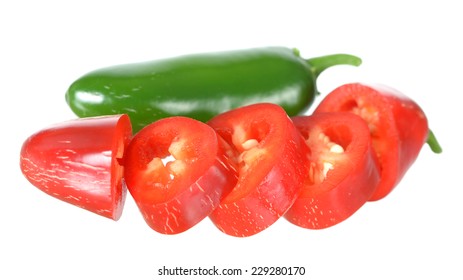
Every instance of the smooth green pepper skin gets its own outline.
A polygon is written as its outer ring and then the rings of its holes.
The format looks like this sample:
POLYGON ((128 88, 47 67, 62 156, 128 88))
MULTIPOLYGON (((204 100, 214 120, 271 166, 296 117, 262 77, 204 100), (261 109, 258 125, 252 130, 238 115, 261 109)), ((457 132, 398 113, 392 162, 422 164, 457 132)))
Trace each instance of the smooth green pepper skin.
POLYGON ((269 47, 214 53, 189 55, 140 63, 121 65, 100 69, 89 73, 76 80, 69 88, 66 94, 66 101, 77 116, 85 117, 126 113, 130 116, 134 131, 137 131, 156 120, 166 117, 180 115, 206 121, 218 114, 248 104, 266 102, 276 103, 284 108, 289 115, 297 115, 307 110, 314 100, 316 93, 316 78, 324 69, 337 64, 360 65, 360 58, 342 54, 323 57, 306 60, 300 57, 297 50, 281 47, 269 47))

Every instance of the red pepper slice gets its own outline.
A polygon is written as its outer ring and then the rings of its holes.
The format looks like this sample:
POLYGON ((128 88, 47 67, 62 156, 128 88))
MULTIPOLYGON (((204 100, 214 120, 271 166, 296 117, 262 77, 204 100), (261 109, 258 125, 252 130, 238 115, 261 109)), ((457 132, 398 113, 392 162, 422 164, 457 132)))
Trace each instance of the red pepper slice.
POLYGON ((359 117, 350 113, 320 113, 312 116, 305 116, 293 117, 293 122, 305 139, 310 151, 309 155, 310 165, 309 174, 301 194, 286 214, 285 218, 295 225, 311 229, 320 229, 332 226, 345 220, 356 212, 361 206, 365 204, 375 191, 380 181, 379 166, 372 145, 368 125, 359 117))
POLYGON ((267 228, 283 215, 294 202, 301 189, 307 173, 309 163, 306 154, 308 150, 303 139, 283 109, 275 104, 262 103, 243 107, 226 112, 213 118, 208 124, 215 129, 232 148, 231 152, 239 169, 238 182, 230 194, 225 197, 218 207, 210 216, 213 223, 223 232, 230 235, 243 237, 253 235, 267 228))
POLYGON ((120 162, 132 134, 131 124, 128 115, 116 115, 110 116, 87 118, 73 120, 54 125, 44 129, 30 136, 23 144, 20 156, 20 167, 25 177, 35 186, 46 193, 59 199, 111 219, 118 220, 121 216, 126 194, 126 189, 122 182, 123 168, 120 162))
POLYGON ((427 119, 422 109, 411 99, 394 89, 381 85, 369 85, 357 83, 341 85, 325 97, 316 109, 314 113, 343 111, 352 112, 360 116, 367 122, 369 126, 374 148, 378 157, 381 169, 381 181, 375 193, 370 200, 375 201, 383 198, 389 194, 400 181, 416 159, 430 132, 427 119))
POLYGON ((184 117, 170 117, 155 122, 145 127, 136 134, 130 143, 125 156, 125 178, 127 186, 146 222, 153 230, 165 234, 175 234, 186 231, 209 215, 219 203, 223 196, 231 190, 236 181, 236 171, 229 165, 224 146, 226 144, 215 132, 212 128, 203 123, 196 120, 184 117))

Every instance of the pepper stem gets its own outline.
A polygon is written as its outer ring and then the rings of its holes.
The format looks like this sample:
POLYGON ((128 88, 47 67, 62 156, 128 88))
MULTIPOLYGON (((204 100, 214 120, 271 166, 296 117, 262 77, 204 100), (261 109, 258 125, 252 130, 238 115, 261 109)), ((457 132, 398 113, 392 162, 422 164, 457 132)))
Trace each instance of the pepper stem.
POLYGON ((314 74, 316 78, 326 69, 336 65, 347 65, 358 66, 363 62, 360 58, 356 56, 348 54, 334 54, 330 55, 306 59, 306 61, 311 67, 314 74))
POLYGON ((429 130, 428 135, 427 142, 426 142, 434 153, 442 153, 442 148, 438 142, 438 141, 434 134, 431 130, 429 130))

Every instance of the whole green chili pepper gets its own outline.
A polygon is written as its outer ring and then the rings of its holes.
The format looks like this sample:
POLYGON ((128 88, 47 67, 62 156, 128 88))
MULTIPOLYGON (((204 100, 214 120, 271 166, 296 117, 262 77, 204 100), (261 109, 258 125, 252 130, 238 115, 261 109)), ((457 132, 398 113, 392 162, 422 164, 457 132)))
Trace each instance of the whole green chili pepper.
POLYGON ((66 94, 66 101, 77 116, 84 117, 125 113, 129 115, 135 132, 154 121, 169 116, 179 115, 191 117, 205 122, 217 114, 251 103, 268 102, 275 103, 283 107, 289 115, 302 114, 312 103, 317 93, 316 79, 320 73, 331 66, 345 64, 358 66, 361 62, 360 58, 346 54, 337 54, 309 59, 300 58, 298 50, 281 47, 270 47, 211 53, 189 55, 140 63, 127 64, 100 69, 89 73, 76 80, 69 88, 66 94))

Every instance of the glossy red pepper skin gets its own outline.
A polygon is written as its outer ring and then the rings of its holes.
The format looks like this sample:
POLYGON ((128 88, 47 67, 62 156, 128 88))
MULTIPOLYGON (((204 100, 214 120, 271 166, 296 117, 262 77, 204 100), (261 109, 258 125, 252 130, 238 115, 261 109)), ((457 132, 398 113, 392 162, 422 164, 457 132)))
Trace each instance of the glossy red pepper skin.
POLYGON ((208 123, 231 147, 230 152, 238 169, 238 182, 234 188, 222 201, 210 216, 213 223, 223 232, 229 235, 240 237, 251 236, 266 229, 279 219, 292 205, 299 194, 308 172, 307 148, 302 137, 284 110, 278 105, 266 103, 261 103, 242 107, 223 113, 215 117, 208 123))
POLYGON ((129 142, 132 134, 131 124, 127 115, 107 116, 72 120, 53 125, 30 136, 23 144, 20 155, 20 167, 25 177, 36 187, 46 193, 61 200, 114 220, 118 220, 121 216, 126 194, 126 188, 122 181, 123 169, 121 162, 125 149, 129 142))
POLYGON ((343 111, 352 112, 359 115, 368 123, 374 147, 381 167, 381 182, 370 200, 375 201, 383 198, 389 194, 400 181, 418 156, 421 149, 426 142, 430 132, 426 115, 416 102, 395 89, 382 85, 370 85, 358 83, 353 83, 340 86, 325 97, 317 107, 314 113, 343 111))
POLYGON ((207 217, 217 206, 223 197, 230 192, 236 182, 236 169, 228 164, 229 160, 226 151, 226 143, 215 132, 212 128, 201 122, 190 118, 182 117, 170 117, 155 122, 145 127, 136 134, 130 143, 125 156, 125 177, 127 186, 146 222, 154 230, 163 234, 176 234, 186 231, 207 217))
POLYGON ((293 122, 304 138, 310 151, 308 155, 310 166, 309 174, 300 195, 285 215, 286 219, 292 223, 304 228, 315 229, 321 229, 333 226, 345 220, 356 212, 363 205, 367 202, 375 191, 380 181, 379 165, 373 149, 368 126, 361 118, 353 114, 341 112, 321 113, 309 116, 292 117, 293 122))

